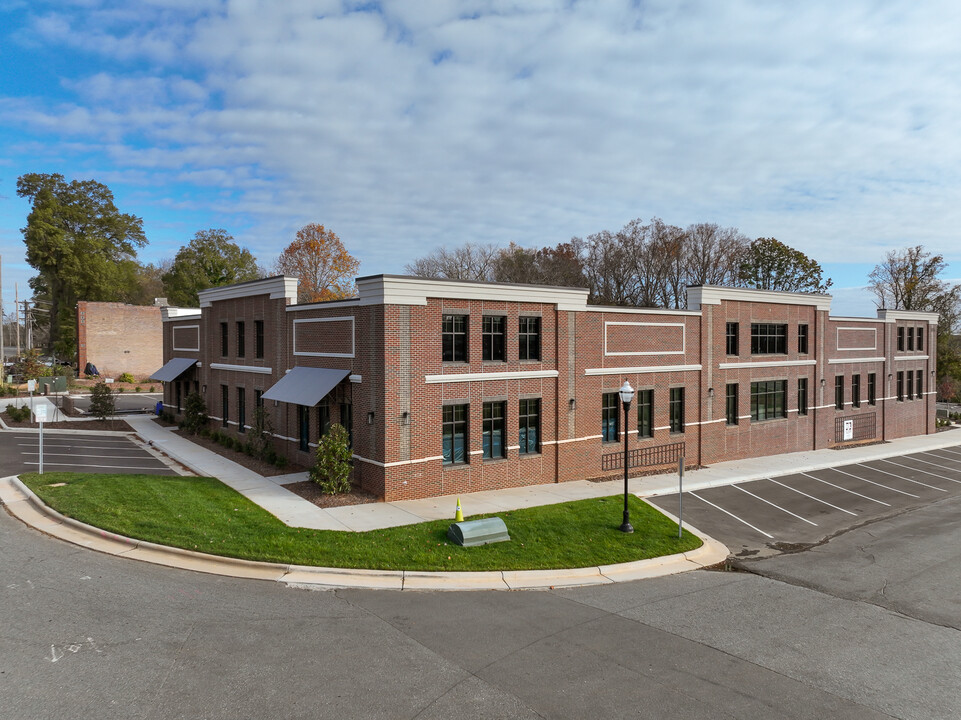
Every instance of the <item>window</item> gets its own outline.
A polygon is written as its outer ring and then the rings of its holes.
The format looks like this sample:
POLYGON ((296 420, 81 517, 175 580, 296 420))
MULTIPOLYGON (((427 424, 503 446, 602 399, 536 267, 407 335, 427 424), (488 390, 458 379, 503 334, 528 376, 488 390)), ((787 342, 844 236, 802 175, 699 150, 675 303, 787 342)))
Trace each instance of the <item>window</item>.
POLYGON ((902 402, 904 399, 904 371, 898 371, 896 378, 896 389, 897 401, 902 402))
POLYGON ((518 349, 519 360, 541 360, 540 328, 541 317, 519 317, 519 351, 518 349))
POLYGON ((683 433, 685 429, 684 424, 684 387, 670 388, 669 407, 669 415, 670 431, 673 433, 683 433))
POLYGON ((175 397, 175 403, 177 412, 180 413, 182 404, 182 385, 179 380, 174 383, 175 397))
POLYGON ((482 361, 506 361, 505 345, 506 341, 506 317, 499 317, 485 316, 482 320, 482 361))
POLYGON ((225 321, 220 323, 221 335, 221 357, 227 357, 229 353, 228 330, 228 325, 225 321))
POLYGON ((739 323, 735 322, 726 322, 726 355, 738 355, 738 345, 739 323))
POLYGON ((798 415, 803 416, 808 414, 808 378, 799 378, 797 386, 798 400, 798 415))
POLYGON ((911 400, 913 396, 912 395, 914 388, 914 382, 913 371, 909 370, 906 374, 906 399, 911 400))
POLYGON ((912 326, 906 328, 907 338, 907 351, 914 351, 914 327, 912 326))
POLYGON ((751 383, 751 421, 760 421, 786 417, 786 394, 787 380, 771 380, 751 383))
POLYGON ((229 389, 227 385, 221 385, 222 393, 222 427, 228 427, 229 405, 229 389))
POLYGON ((868 373, 868 404, 873 406, 876 405, 876 373, 868 373))
POLYGON ((482 459, 491 459, 502 458, 506 456, 506 450, 504 440, 505 410, 506 402, 483 402, 482 444, 482 459))
POLYGON ((860 407, 861 403, 861 377, 859 373, 852 376, 852 389, 851 391, 852 395, 851 399, 852 407, 860 407))
POLYGON ((442 435, 443 439, 443 463, 448 464, 461 464, 466 463, 468 458, 467 441, 467 431, 468 405, 447 405, 443 407, 442 435))
POLYGON ((837 410, 844 410, 844 375, 837 375, 835 381, 835 406, 837 410))
POLYGON ((442 326, 442 360, 446 362, 466 362, 468 357, 467 326, 468 317, 463 315, 444 315, 442 326))
POLYGON ((238 432, 245 433, 246 417, 245 388, 239 387, 238 386, 237 391, 238 432))
POLYGON ((809 351, 808 346, 808 324, 798 324, 798 354, 808 354, 809 351))
POLYGON ((519 404, 519 451, 520 455, 538 453, 540 450, 540 399, 520 399, 519 404))
POLYGON ((255 392, 255 408, 263 408, 263 401, 262 397, 263 391, 259 389, 255 389, 254 394, 255 392))
POLYGON ((904 327, 897 327, 897 350, 902 352, 905 348, 905 338, 904 327))
POLYGON ((752 323, 751 328, 751 354, 787 354, 787 324, 752 323))
POLYGON ((318 436, 322 437, 329 433, 331 424, 330 415, 330 403, 328 398, 324 398, 318 405, 318 436))
POLYGON ((924 343, 923 339, 924 335, 922 327, 917 327, 917 351, 923 351, 924 347, 924 343))
POLYGON ((726 425, 738 425, 738 383, 730 383, 726 385, 726 425))
POLYGON ((602 442, 614 442, 618 440, 619 426, 618 422, 619 414, 618 410, 619 400, 619 395, 615 392, 602 394, 602 442))
POLYGON ((309 448, 309 432, 310 428, 309 417, 309 409, 307 406, 297 405, 298 422, 299 432, 299 449, 304 452, 308 452, 309 448))
POLYGON ((915 394, 917 399, 923 399, 923 388, 922 371, 918 370, 916 373, 916 390, 915 394))
POLYGON ((341 402, 339 407, 340 413, 340 424, 346 429, 348 437, 348 447, 352 448, 353 442, 352 404, 348 402, 341 402))
POLYGON ((650 438, 654 436, 653 415, 653 389, 644 389, 637 392, 638 432, 638 438, 650 438))
POLYGON ((264 356, 264 324, 262 320, 257 320, 255 323, 255 357, 261 360, 264 356))
POLYGON ((245 357, 245 323, 241 321, 236 322, 237 342, 237 357, 241 358, 245 357))

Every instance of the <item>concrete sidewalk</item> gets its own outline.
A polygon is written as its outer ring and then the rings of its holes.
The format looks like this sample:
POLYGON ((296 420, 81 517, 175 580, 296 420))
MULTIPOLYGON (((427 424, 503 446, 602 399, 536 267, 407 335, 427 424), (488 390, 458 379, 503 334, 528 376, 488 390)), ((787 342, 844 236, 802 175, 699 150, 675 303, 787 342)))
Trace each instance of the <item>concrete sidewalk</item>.
MULTIPOLYGON (((318 507, 283 488, 284 484, 306 479, 306 473, 266 478, 191 442, 170 429, 156 424, 148 415, 125 418, 143 439, 200 475, 215 476, 291 526, 318 529, 364 531, 453 517, 458 496, 451 495, 418 500, 383 502, 324 509, 318 507)), ((839 450, 825 449, 727 462, 685 473, 684 490, 694 490, 810 471, 843 464, 869 461, 922 450, 928 450, 961 444, 961 431, 949 430, 932 435, 898 439, 887 443, 839 450)), ((468 493, 459 496, 465 516, 496 512, 623 493, 623 480, 615 479, 602 482, 577 481, 468 493)), ((677 472, 629 479, 629 490, 642 498, 676 492, 678 488, 677 472)))

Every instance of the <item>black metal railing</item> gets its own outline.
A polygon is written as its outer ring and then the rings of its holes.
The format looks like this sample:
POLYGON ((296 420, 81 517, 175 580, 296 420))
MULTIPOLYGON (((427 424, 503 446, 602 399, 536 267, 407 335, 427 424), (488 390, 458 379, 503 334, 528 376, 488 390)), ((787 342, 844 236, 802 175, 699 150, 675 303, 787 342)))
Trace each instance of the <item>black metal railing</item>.
MULTIPOLYGON (((678 442, 669 444, 644 448, 636 448, 628 452, 628 468, 639 467, 649 467, 667 465, 675 463, 681 458, 685 456, 685 442, 678 442)), ((602 470, 606 471, 624 468, 624 451, 606 454, 602 456, 602 470)))
POLYGON ((874 412, 835 418, 835 442, 840 443, 868 440, 877 438, 876 413, 874 412))

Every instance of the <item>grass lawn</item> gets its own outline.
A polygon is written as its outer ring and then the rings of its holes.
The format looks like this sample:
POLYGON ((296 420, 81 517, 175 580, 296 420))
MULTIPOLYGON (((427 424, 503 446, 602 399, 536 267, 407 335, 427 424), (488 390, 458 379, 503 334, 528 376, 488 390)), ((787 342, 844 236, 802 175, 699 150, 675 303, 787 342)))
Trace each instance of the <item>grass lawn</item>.
POLYGON ((623 495, 496 513, 506 524, 512 541, 470 548, 453 545, 445 535, 451 519, 365 532, 329 531, 291 528, 217 479, 124 474, 32 473, 19 476, 47 504, 63 514, 111 532, 156 543, 225 556, 290 564, 375 569, 445 571, 521 570, 585 567, 640 560, 699 548, 701 540, 685 531, 683 539, 677 539, 677 525, 637 498, 630 497, 631 520, 636 532, 630 535, 619 532, 623 509, 623 495))

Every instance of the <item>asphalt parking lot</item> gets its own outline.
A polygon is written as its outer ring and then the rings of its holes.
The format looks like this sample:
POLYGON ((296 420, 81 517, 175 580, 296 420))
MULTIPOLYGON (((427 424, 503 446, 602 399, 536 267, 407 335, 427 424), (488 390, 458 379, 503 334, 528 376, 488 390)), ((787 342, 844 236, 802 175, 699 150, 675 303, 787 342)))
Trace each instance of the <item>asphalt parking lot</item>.
MULTIPOLYGON (((786 551, 805 549, 841 532, 878 518, 889 517, 905 510, 950 497, 961 496, 961 450, 958 446, 824 469, 683 493, 683 519, 720 541, 739 557, 762 557, 786 551)), ((674 514, 678 512, 677 493, 649 498, 657 506, 674 514)))
MULTIPOLYGON (((126 437, 118 435, 61 433, 54 430, 44 430, 44 472, 65 471, 101 473, 126 473, 176 475, 177 473, 161 460, 126 437)), ((37 432, 9 431, 0 433, 0 475, 4 476, 39 470, 39 436, 37 432)))

